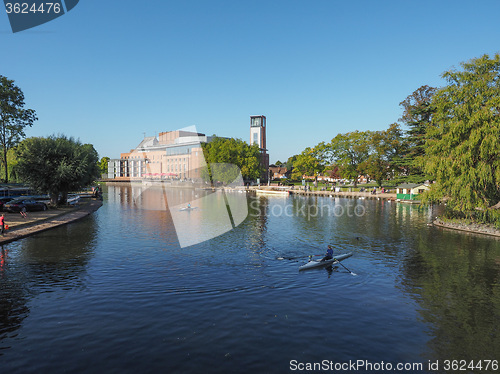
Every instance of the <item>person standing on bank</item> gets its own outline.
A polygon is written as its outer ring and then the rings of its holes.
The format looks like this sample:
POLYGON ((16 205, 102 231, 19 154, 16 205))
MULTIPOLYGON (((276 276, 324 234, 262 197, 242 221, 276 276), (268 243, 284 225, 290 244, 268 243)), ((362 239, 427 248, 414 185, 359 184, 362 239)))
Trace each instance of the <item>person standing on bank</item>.
POLYGON ((321 262, 325 261, 330 260, 333 258, 333 250, 331 246, 332 245, 328 245, 328 248, 325 256, 321 261, 321 262))
POLYGON ((0 217, 0 235, 4 236, 5 232, 5 218, 3 213, 0 217))

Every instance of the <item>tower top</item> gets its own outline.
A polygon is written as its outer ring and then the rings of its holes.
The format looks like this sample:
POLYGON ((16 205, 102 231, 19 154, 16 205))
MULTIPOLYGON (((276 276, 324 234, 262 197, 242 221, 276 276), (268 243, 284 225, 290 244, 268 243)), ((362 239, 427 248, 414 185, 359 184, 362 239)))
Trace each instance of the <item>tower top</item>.
POLYGON ((265 127, 266 125, 266 117, 263 115, 258 115, 254 116, 250 116, 250 123, 251 127, 265 127))

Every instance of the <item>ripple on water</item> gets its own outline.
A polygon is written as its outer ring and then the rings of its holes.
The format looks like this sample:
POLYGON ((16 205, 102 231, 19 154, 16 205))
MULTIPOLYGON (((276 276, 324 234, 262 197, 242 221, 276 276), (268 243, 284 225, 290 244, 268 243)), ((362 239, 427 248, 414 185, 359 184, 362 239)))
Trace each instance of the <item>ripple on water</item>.
MULTIPOLYGON (((431 231, 425 226, 426 212, 367 199, 358 202, 341 199, 259 199, 258 214, 251 215, 235 229, 211 240, 181 249, 168 219, 162 212, 144 213, 130 202, 131 188, 111 187, 109 193, 114 194, 97 213, 94 220, 85 220, 62 230, 9 244, 0 277, 3 304, 0 319, 9 335, 0 337, 0 351, 12 372, 27 367, 51 373, 61 367, 73 372, 87 371, 90 363, 97 371, 138 372, 147 368, 155 372, 278 372, 286 369, 291 358, 308 362, 329 359, 341 360, 365 358, 374 361, 420 361, 433 346, 426 343, 432 340, 447 352, 459 351, 464 341, 450 323, 442 323, 450 313, 456 321, 469 323, 470 331, 477 333, 497 316, 491 288, 498 274, 498 243, 482 239, 468 239, 439 231, 431 231), (286 211, 300 214, 278 215, 288 203, 302 204, 364 204, 366 216, 352 218, 345 216, 306 217, 290 208, 286 211), (336 253, 353 252, 353 256, 342 262, 356 277, 340 266, 298 272, 309 254, 324 254, 327 244, 333 244, 336 253), (481 298, 467 299, 468 291, 481 292, 481 298), (465 283, 455 272, 455 268, 470 276, 465 283), (470 308, 476 300, 480 300, 480 308, 470 308), (278 257, 303 257, 279 261, 278 257), (440 295, 446 295, 446 300, 440 305, 440 295), (449 307, 451 300, 459 313, 449 307), (466 259, 472 265, 461 267, 466 259)), ((484 334, 466 348, 472 350, 489 336, 484 334)), ((499 347, 490 339, 484 349, 499 347)))

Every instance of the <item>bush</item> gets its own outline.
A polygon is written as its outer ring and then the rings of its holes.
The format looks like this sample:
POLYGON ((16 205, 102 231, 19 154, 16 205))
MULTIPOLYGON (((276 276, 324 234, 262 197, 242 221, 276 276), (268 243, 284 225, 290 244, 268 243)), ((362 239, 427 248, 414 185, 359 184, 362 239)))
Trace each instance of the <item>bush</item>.
POLYGON ((500 209, 490 209, 470 211, 465 213, 447 208, 444 213, 443 217, 450 219, 468 220, 477 223, 494 225, 496 228, 500 229, 500 209))

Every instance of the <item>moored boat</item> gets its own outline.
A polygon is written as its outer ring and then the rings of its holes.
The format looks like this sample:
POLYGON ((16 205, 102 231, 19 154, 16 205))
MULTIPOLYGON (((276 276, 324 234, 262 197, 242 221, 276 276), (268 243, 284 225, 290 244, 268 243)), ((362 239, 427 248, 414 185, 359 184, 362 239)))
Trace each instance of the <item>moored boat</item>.
POLYGON ((288 189, 278 189, 280 190, 274 189, 257 189, 255 190, 256 194, 273 195, 277 195, 286 196, 290 194, 290 190, 288 189))

